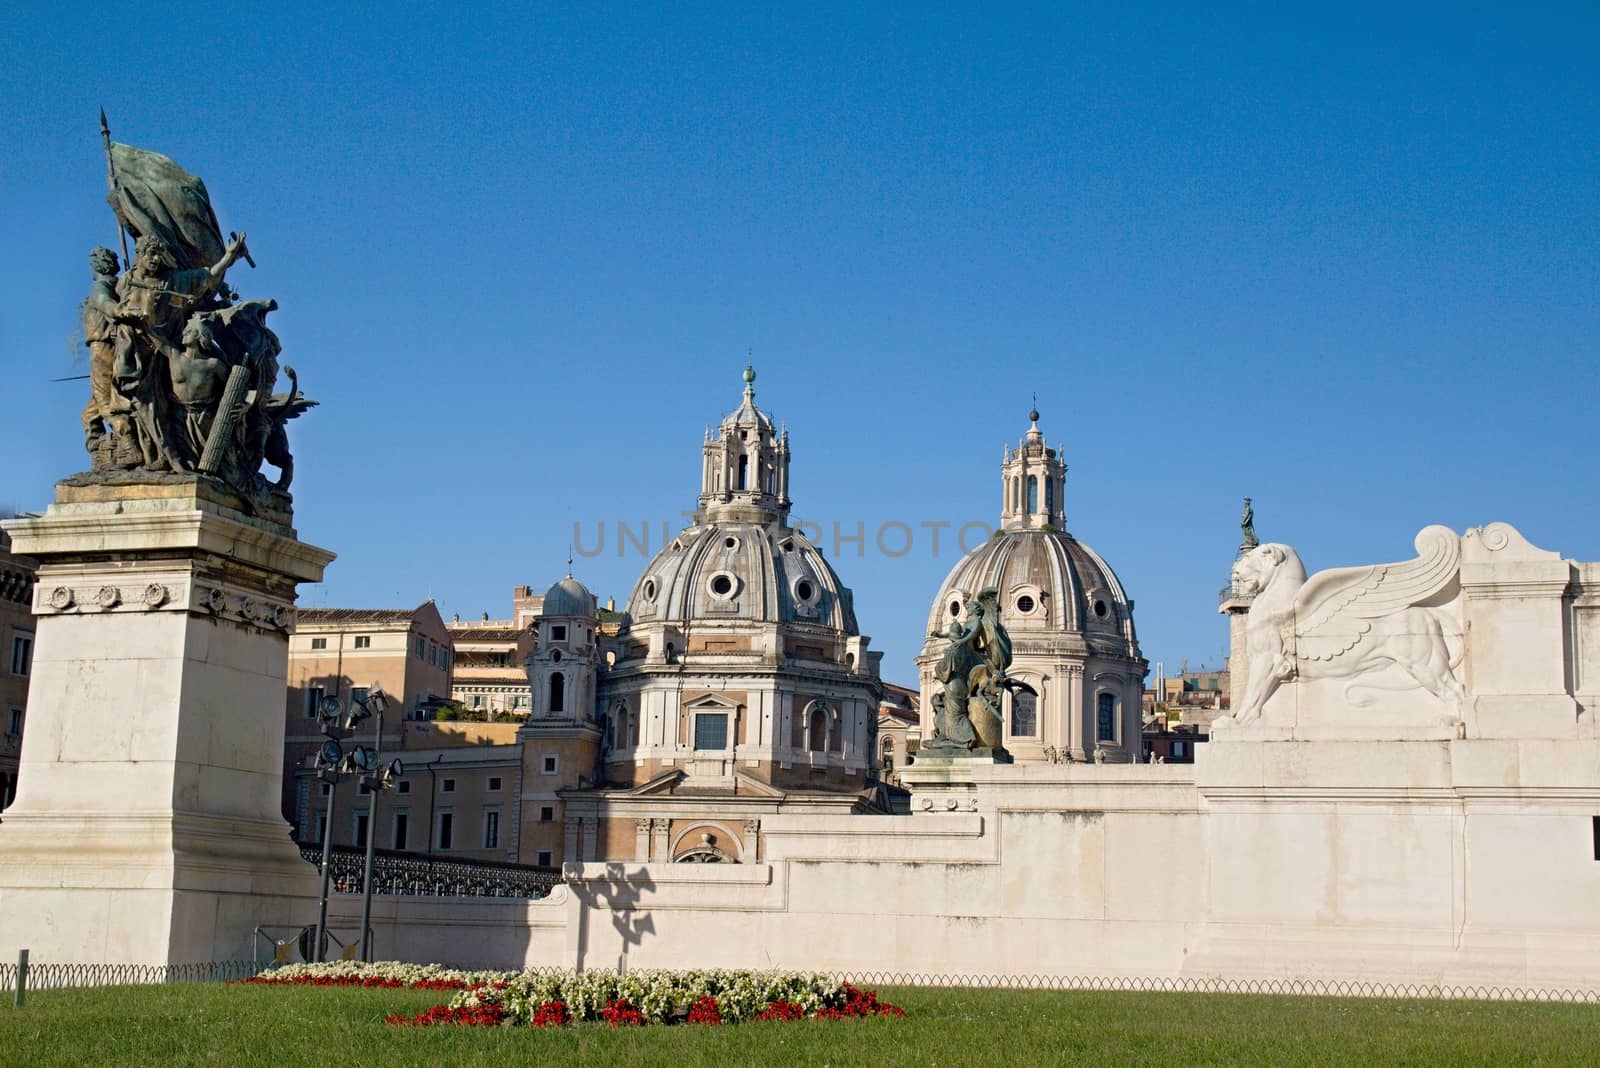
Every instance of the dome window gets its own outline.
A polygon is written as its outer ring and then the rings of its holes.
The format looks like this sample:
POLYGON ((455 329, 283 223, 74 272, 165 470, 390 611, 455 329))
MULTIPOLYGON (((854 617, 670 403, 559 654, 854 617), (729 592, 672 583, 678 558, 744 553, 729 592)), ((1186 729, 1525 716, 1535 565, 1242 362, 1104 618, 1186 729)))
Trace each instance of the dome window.
POLYGON ((1036 603, 1033 597, 1027 594, 1023 594, 1016 600, 1016 608, 1019 613, 1024 615, 1032 613, 1036 607, 1036 603))
POLYGON ((961 608, 959 600, 952 600, 949 605, 949 613, 952 618, 959 617, 961 608))
POLYGON ((801 579, 796 584, 794 590, 797 600, 808 604, 815 601, 817 592, 813 583, 808 579, 801 579))
POLYGON ((642 595, 645 601, 654 601, 657 591, 656 581, 652 578, 645 581, 642 590, 642 595))
POLYGON ((738 584, 736 576, 723 570, 712 575, 708 583, 708 589, 712 596, 718 599, 725 600, 730 598, 737 592, 738 584))
POLYGON ((1104 600, 1096 599, 1093 604, 1093 612, 1097 618, 1104 619, 1109 615, 1109 608, 1104 600))
POLYGON ((723 544, 725 549, 730 550, 738 549, 739 541, 736 537, 729 535, 731 536, 726 537, 723 544))
POLYGON ((782 551, 786 553, 792 553, 794 550, 794 544, 792 540, 785 540, 781 546, 782 551))

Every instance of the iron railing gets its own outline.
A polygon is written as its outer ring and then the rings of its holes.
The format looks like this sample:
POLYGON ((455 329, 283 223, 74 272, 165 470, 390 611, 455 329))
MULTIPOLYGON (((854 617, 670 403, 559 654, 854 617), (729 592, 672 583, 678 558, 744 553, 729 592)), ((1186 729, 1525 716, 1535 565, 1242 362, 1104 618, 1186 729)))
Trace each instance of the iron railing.
MULTIPOLYGON (((547 897, 562 878, 558 869, 474 861, 441 859, 430 855, 375 849, 373 864, 373 891, 375 895, 445 897, 487 897, 537 899, 547 897)), ((363 889, 364 848, 333 846, 330 862, 332 891, 336 893, 359 894, 363 889)), ((321 845, 300 844, 301 856, 320 869, 322 854, 321 845)))
MULTIPOLYGON (((28 990, 101 987, 127 985, 144 985, 189 982, 218 982, 249 978, 261 971, 261 966, 252 961, 233 961, 154 965, 145 964, 73 963, 30 962, 26 966, 26 985, 28 990)), ((0 964, 0 992, 15 992, 19 967, 15 962, 0 964)))
MULTIPOLYGON (((1175 977, 992 974, 988 973, 915 973, 888 971, 846 971, 826 973, 834 980, 861 986, 886 987, 902 986, 1057 991, 1293 996, 1425 1000, 1471 1000, 1600 1004, 1600 990, 1504 984, 1440 984, 1373 981, 1353 979, 1175 977)), ((250 960, 168 965, 29 963, 26 983, 30 990, 189 982, 214 982, 250 978, 262 969, 250 960)), ((0 965, 0 993, 15 990, 18 969, 14 963, 0 965)), ((540 967, 528 972, 551 972, 558 969, 540 967)))
POLYGON ((1600 990, 1589 989, 1491 984, 1437 984, 1375 981, 1352 979, 1097 976, 988 974, 984 973, 920 973, 861 971, 827 973, 833 980, 858 985, 1107 992, 1231 994, 1404 999, 1512 1001, 1548 1001, 1600 1004, 1600 990))

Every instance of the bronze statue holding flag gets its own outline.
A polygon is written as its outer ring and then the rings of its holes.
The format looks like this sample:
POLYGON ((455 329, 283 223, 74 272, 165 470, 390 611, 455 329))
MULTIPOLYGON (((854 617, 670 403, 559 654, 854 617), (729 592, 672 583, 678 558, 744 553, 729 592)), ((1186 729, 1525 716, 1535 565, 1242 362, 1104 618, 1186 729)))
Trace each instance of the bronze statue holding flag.
POLYGON ((293 468, 283 424, 316 403, 301 396, 295 384, 287 394, 274 394, 281 346, 265 317, 278 306, 274 300, 240 300, 226 282, 227 272, 241 257, 254 266, 241 233, 224 242, 204 182, 162 154, 111 141, 102 111, 110 203, 123 236, 136 239, 128 269, 116 278, 116 254, 96 249, 94 290, 85 307, 85 323, 95 323, 90 343, 92 396, 83 418, 94 471, 82 478, 92 481, 185 477, 212 478, 231 488, 248 510, 286 510, 293 468), (259 471, 266 460, 280 467, 279 480, 269 484, 259 471))

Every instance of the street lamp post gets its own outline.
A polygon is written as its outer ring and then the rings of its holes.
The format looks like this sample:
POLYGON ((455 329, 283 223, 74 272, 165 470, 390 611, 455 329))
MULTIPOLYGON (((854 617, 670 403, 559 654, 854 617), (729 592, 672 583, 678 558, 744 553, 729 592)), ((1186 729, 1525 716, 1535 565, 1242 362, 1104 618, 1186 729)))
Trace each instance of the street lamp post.
MULTIPOLYGON (((331 879, 331 842, 334 831, 334 816, 338 781, 341 775, 354 774, 374 769, 377 761, 359 744, 349 755, 344 753, 342 744, 371 713, 367 699, 352 699, 346 709, 335 695, 323 699, 317 711, 321 732, 325 739, 316 757, 317 779, 329 785, 329 801, 324 824, 321 887, 314 956, 319 962, 324 959, 327 935, 327 911, 331 879)), ((386 701, 380 687, 374 686, 381 699, 386 701)), ((372 821, 369 813, 369 836, 372 821)))
POLYGON ((397 759, 379 773, 376 769, 380 759, 384 714, 388 706, 387 695, 376 685, 369 693, 366 706, 376 717, 375 743, 369 759, 361 769, 361 783, 367 787, 370 796, 363 876, 363 902, 361 918, 361 955, 364 962, 372 961, 371 934, 371 913, 374 848, 377 823, 378 802, 382 793, 391 788, 403 773, 403 764, 397 759))
POLYGON ((319 963, 323 958, 323 953, 331 869, 331 840, 334 828, 334 817, 337 792, 338 764, 343 755, 337 740, 328 737, 317 755, 317 780, 328 785, 329 797, 322 830, 323 844, 321 867, 321 884, 316 939, 312 952, 319 963))

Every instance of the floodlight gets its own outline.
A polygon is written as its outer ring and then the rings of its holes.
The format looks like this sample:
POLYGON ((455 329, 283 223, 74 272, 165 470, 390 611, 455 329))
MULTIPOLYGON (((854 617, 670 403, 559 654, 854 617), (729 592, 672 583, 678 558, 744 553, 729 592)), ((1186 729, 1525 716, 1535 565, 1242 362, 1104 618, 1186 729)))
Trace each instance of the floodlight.
POLYGON ((367 700, 368 709, 373 713, 381 716, 387 711, 389 702, 387 695, 380 684, 374 683, 369 689, 367 700))
POLYGON ((326 720, 332 720, 337 718, 340 712, 340 703, 337 697, 331 695, 322 698, 318 710, 319 717, 326 720))
POLYGON ((343 757, 342 749, 338 741, 329 738, 322 745, 318 755, 318 766, 333 767, 337 766, 343 757))

